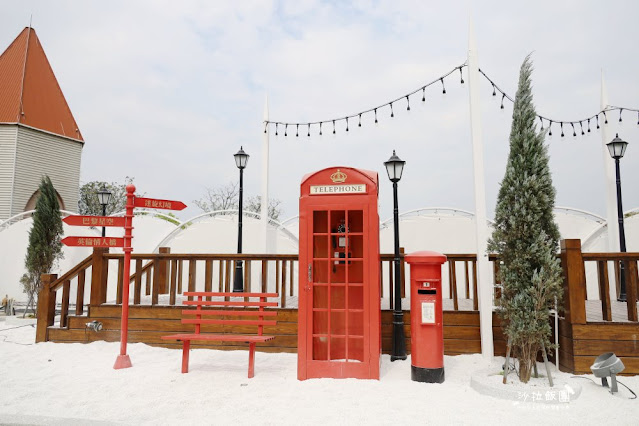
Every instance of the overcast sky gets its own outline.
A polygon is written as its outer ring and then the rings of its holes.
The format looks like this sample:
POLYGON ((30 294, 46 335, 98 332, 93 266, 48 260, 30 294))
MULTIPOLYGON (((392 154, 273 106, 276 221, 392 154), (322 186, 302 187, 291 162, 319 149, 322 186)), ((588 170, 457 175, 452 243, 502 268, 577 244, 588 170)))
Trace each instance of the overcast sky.
MULTIPOLYGON (((191 201, 203 197, 206 188, 239 180, 233 156, 241 144, 251 156, 245 174, 246 195, 260 194, 264 98, 268 93, 271 121, 304 122, 340 118, 390 101, 426 84, 467 60, 469 15, 474 20, 480 67, 505 91, 514 96, 520 66, 527 53, 534 52, 533 94, 538 113, 558 121, 579 120, 600 111, 600 82, 603 69, 611 105, 639 108, 639 60, 637 53, 639 1, 446 1, 199 1, 4 1, 0 18, 0 50, 4 50, 33 17, 33 24, 86 142, 82 158, 81 182, 96 180, 124 182, 125 176, 134 176, 137 188, 148 196, 181 200, 192 206, 181 215, 185 219, 200 212, 191 201)), ((445 80, 447 95, 441 94, 441 84, 427 89, 425 106, 418 95, 411 99, 411 112, 403 101, 394 105, 394 119, 387 108, 378 111, 380 125, 374 125, 372 115, 364 115, 361 129, 352 121, 348 134, 341 122, 334 137, 330 125, 321 138, 315 128, 310 139, 302 129, 299 137, 270 134, 271 196, 283 200, 284 218, 297 215, 300 180, 304 174, 330 166, 351 166, 377 171, 380 175, 380 217, 386 220, 392 213, 392 187, 382 166, 394 149, 407 163, 399 188, 400 211, 440 205, 474 211, 467 69, 461 86, 458 71, 445 80)), ((556 125, 549 143, 550 162, 557 194, 556 204, 606 215, 601 133, 592 126, 592 133, 572 138, 572 129, 566 126, 563 140, 556 125)), ((493 215, 498 187, 505 169, 513 106, 492 97, 492 86, 483 79, 480 92, 489 218, 493 215)), ((639 207, 639 118, 636 112, 624 112, 622 127, 617 112, 608 117, 610 139, 617 131, 630 145, 621 163, 624 210, 639 207)))

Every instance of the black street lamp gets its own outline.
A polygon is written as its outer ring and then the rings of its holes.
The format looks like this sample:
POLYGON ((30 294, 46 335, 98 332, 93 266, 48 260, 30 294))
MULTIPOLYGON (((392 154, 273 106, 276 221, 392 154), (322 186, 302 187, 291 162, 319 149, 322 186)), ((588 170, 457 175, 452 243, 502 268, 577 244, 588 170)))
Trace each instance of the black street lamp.
MULTIPOLYGON (((617 133, 617 135, 611 142, 607 144, 611 157, 615 160, 616 174, 617 206, 618 220, 619 230, 620 250, 623 254, 626 252, 625 234, 624 227, 624 221, 622 205, 620 174, 620 159, 624 156, 628 143, 620 139, 617 133)), ((625 271, 623 259, 620 264, 620 291, 618 301, 626 302, 626 298, 625 271)))
POLYGON ((403 314, 401 303, 401 280, 399 230, 397 183, 401 178, 405 162, 395 155, 395 150, 388 161, 384 162, 389 178, 393 183, 394 213, 393 211, 394 223, 394 297, 395 301, 393 315, 393 343, 392 348, 391 361, 400 360, 405 360, 407 357, 406 353, 404 327, 403 314))
MULTIPOLYGON (((249 155, 245 153, 242 148, 234 155, 236 164, 240 171, 239 198, 238 227, 238 254, 242 254, 242 227, 243 205, 243 170, 246 166, 248 161, 249 155)), ((236 262, 235 275, 234 277, 233 292, 243 292, 243 267, 242 260, 238 259, 236 262)))
MULTIPOLYGON (((112 194, 111 192, 107 190, 105 186, 101 186, 103 187, 98 191, 97 192, 98 200, 102 207, 102 216, 106 216, 106 207, 108 204, 110 200, 112 194)), ((105 237, 105 227, 102 227, 102 237, 105 237)))

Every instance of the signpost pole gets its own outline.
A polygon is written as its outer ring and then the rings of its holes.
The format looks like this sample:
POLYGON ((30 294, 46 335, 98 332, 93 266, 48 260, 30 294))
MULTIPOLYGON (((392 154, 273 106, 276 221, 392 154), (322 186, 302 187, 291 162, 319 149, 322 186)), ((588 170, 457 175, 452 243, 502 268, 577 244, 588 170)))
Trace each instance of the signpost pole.
POLYGON ((124 262, 122 284, 123 282, 122 295, 121 337, 120 353, 115 362, 114 369, 130 368, 132 365, 130 358, 126 351, 127 346, 128 330, 129 291, 130 262, 131 258, 132 246, 131 242, 133 225, 132 227, 135 186, 131 184, 126 186, 127 196, 125 219, 124 248, 124 262))

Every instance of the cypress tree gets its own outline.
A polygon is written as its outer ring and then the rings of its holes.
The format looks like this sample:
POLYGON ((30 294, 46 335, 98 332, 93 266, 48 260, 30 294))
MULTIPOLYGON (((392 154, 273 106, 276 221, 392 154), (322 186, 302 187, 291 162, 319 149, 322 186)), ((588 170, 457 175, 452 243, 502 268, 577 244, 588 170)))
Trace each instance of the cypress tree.
POLYGON ((29 233, 29 243, 25 260, 26 273, 21 280, 31 303, 36 298, 41 288, 40 274, 49 273, 58 260, 63 256, 62 250, 61 237, 63 230, 59 204, 56 192, 50 178, 45 175, 41 180, 39 188, 40 195, 36 203, 32 227, 29 233))
POLYGON ((556 255, 558 249, 559 233, 553 214, 555 193, 550 172, 547 148, 544 144, 545 132, 538 132, 535 121, 537 117, 533 103, 531 84, 532 62, 528 54, 521 67, 518 88, 515 99, 510 137, 510 150, 505 174, 498 194, 494 230, 488 249, 497 253, 501 261, 500 274, 503 290, 499 311, 504 332, 510 342, 513 353, 519 360, 519 377, 522 382, 528 382, 538 353, 543 348, 549 350, 552 346, 550 340, 551 331, 548 312, 562 295, 562 283, 560 262, 556 255))

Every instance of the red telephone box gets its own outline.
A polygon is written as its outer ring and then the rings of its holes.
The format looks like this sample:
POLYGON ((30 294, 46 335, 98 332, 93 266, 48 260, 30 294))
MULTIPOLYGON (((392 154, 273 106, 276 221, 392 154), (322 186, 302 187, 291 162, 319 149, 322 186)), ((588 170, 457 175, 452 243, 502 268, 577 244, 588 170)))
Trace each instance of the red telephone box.
POLYGON ((379 246, 378 179, 376 172, 360 170, 348 167, 332 167, 305 176, 301 183, 299 245, 298 365, 298 380, 321 377, 379 379, 381 347, 379 246))

